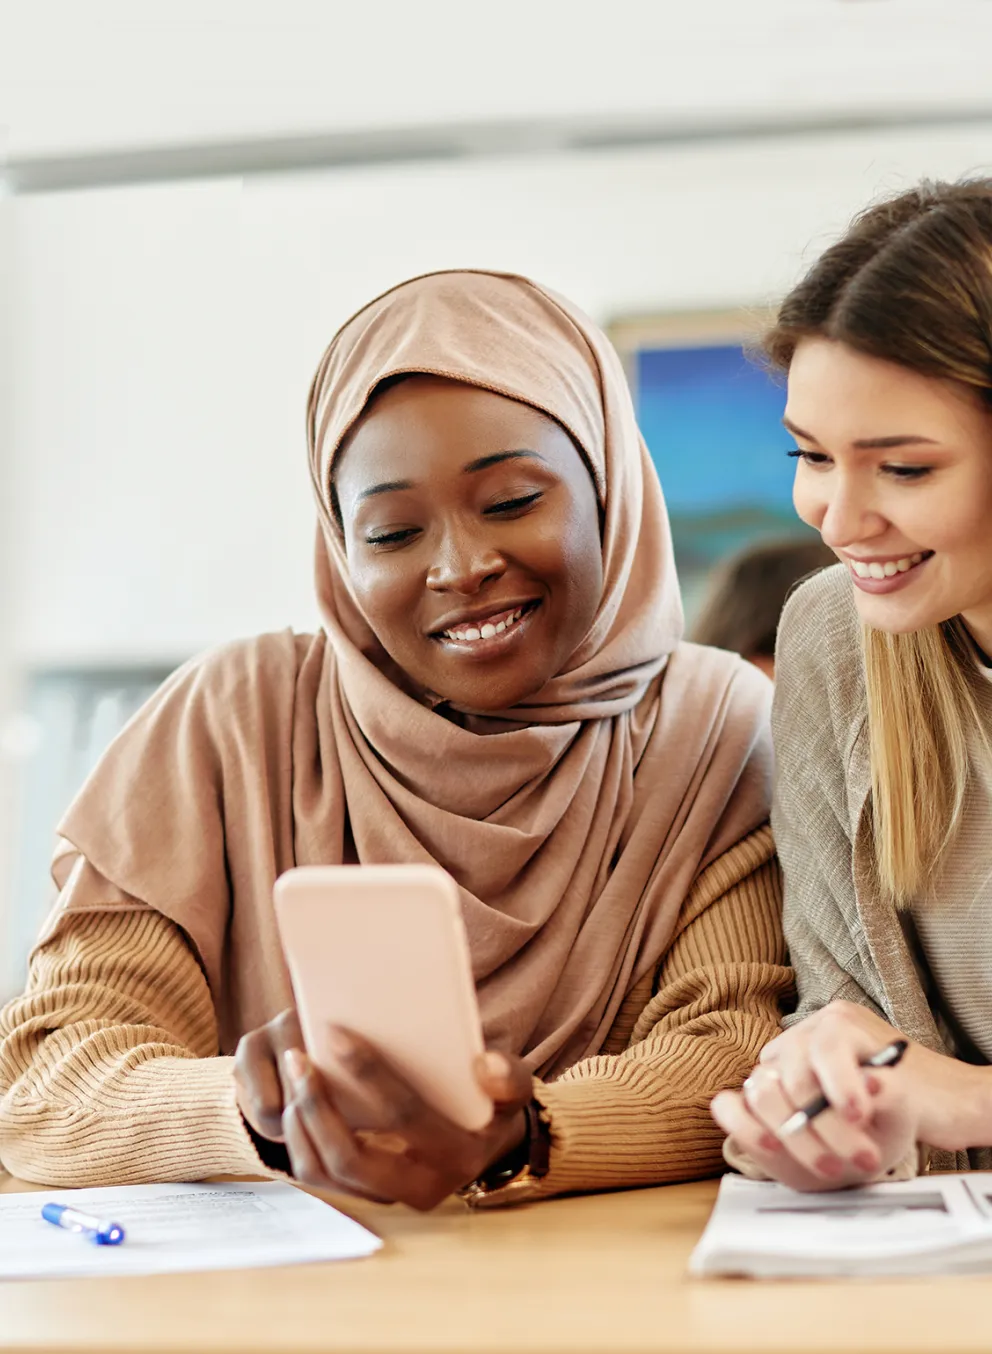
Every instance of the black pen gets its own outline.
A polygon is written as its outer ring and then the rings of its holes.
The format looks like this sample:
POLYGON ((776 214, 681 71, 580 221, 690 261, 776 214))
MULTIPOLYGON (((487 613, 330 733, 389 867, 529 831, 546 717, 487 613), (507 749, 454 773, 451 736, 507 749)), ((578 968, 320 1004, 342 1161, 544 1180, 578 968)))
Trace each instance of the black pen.
MULTIPOLYGON (((825 1096, 819 1095, 797 1111, 781 1125, 776 1134, 781 1139, 792 1135, 802 1130, 816 1117, 830 1107, 830 1102, 825 1096)), ((859 1065, 864 1068, 876 1068, 894 1067, 900 1062, 908 1046, 908 1041, 901 1039, 891 1043, 872 1056, 860 1061, 859 1065)))

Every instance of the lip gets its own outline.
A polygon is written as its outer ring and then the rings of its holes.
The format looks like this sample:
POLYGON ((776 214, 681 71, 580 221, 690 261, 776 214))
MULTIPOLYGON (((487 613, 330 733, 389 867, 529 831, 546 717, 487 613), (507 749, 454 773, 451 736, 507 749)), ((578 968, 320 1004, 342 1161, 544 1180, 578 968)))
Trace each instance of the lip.
MULTIPOLYGON (((864 578, 857 575, 852 566, 852 557, 845 558, 849 574, 855 586, 864 593, 875 595, 886 595, 903 589, 916 580, 918 574, 934 556, 932 551, 905 572, 881 579, 864 578)), ((895 561, 906 556, 891 556, 866 559, 857 558, 857 562, 865 564, 872 563, 882 564, 895 561)))
POLYGON ((479 627, 493 617, 525 607, 533 608, 541 602, 539 598, 530 597, 521 599, 514 599, 471 612, 467 611, 452 613, 440 621, 429 633, 429 637, 440 639, 445 631, 472 625, 479 627))
MULTIPOLYGON (((541 602, 532 600, 529 610, 510 629, 486 639, 467 641, 458 640, 442 634, 435 634, 430 637, 450 656, 484 662, 491 662, 512 652, 532 626, 542 606, 541 602)), ((501 614, 502 609, 496 612, 490 610, 478 619, 483 620, 488 616, 501 614)))

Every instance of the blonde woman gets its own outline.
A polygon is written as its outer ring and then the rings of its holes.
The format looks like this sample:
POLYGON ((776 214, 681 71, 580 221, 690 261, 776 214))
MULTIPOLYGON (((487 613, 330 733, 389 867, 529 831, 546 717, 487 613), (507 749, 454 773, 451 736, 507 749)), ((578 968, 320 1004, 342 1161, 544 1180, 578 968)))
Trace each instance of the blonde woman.
POLYGON ((789 375, 786 425, 796 442, 795 504, 841 562, 797 590, 787 607, 779 634, 774 731, 778 772, 773 827, 785 876, 785 929, 798 982, 799 1004, 785 1031, 766 1047, 743 1092, 725 1092, 714 1100, 714 1116, 730 1136, 724 1154, 743 1169, 807 1189, 829 1188, 922 1169, 992 1166, 992 627, 992 179, 924 186, 867 210, 787 298, 766 344, 769 355, 789 375), (911 1042, 899 1068, 869 1074, 859 1063, 901 1035, 911 1042), (822 1092, 831 1107, 799 1131, 779 1133, 795 1110, 822 1092))

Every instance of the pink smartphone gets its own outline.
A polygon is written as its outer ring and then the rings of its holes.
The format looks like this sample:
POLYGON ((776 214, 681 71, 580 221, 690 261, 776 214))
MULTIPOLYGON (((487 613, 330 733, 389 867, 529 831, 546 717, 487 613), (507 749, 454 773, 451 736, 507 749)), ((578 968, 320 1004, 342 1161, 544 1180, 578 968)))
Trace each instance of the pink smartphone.
POLYGON ((312 866, 290 869, 275 882, 275 910, 307 1050, 317 1068, 330 1069, 334 1064, 326 1045, 326 1029, 334 1023, 368 1038, 433 1107, 467 1130, 481 1130, 492 1118, 493 1104, 477 1083, 472 1062, 484 1046, 468 946, 456 884, 442 868, 426 865, 386 865, 378 866, 312 866))

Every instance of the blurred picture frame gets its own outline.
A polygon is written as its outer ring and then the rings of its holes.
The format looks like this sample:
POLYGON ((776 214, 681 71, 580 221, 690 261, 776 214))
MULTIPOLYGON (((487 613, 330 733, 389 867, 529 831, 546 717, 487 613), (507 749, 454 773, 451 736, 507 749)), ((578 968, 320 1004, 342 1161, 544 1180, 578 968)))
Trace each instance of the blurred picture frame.
POLYGON ((607 327, 627 374, 639 424, 662 483, 671 522, 676 559, 687 617, 690 625, 715 564, 755 542, 793 538, 807 541, 816 535, 797 517, 792 502, 793 461, 786 456, 792 442, 780 424, 786 398, 785 379, 765 365, 758 351, 760 336, 773 319, 772 311, 740 309, 620 317, 607 327))

